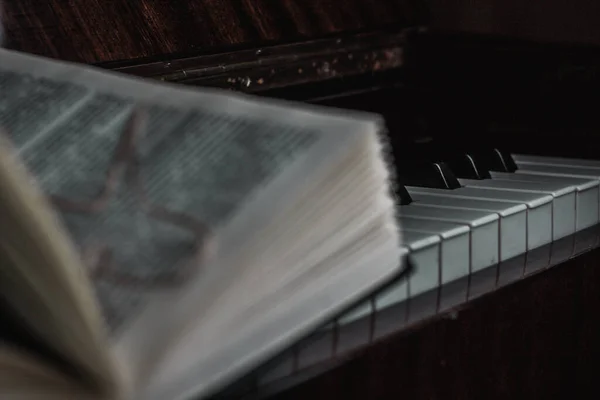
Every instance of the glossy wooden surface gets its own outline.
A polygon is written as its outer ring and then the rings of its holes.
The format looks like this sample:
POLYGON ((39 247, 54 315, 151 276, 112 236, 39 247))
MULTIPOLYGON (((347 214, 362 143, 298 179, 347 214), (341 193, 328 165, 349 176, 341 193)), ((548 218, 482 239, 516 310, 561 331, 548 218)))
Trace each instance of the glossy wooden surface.
POLYGON ((410 332, 396 334, 364 351, 349 361, 323 375, 280 394, 272 399, 296 399, 329 398, 439 400, 454 399, 535 399, 598 398, 600 391, 597 374, 600 358, 600 319, 598 315, 600 304, 600 248, 530 278, 502 289, 493 294, 475 301, 453 316, 428 323, 410 332))
POLYGON ((8 47, 28 52, 66 60, 92 63, 180 53, 198 53, 234 45, 250 45, 254 47, 273 41, 281 42, 320 37, 331 34, 393 25, 417 25, 426 21, 427 11, 423 1, 415 0, 164 0, 68 0, 4 0, 4 17, 8 39, 8 47))
POLYGON ((597 25, 600 14, 600 2, 593 0, 442 0, 166 0, 110 0, 3 0, 3 16, 9 38, 8 45, 12 48, 56 58, 90 63, 167 55, 173 53, 198 53, 233 45, 256 45, 272 41, 278 42, 314 38, 336 33, 377 28, 388 25, 424 25, 431 22, 431 28, 507 35, 546 41, 582 42, 600 44, 600 30, 597 25))

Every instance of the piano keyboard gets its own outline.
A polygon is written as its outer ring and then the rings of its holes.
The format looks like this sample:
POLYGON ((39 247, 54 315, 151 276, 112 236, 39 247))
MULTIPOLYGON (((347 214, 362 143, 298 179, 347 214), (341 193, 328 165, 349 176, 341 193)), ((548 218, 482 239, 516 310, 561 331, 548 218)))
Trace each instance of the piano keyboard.
MULTIPOLYGON (((404 244, 408 250, 417 271, 406 282, 401 282, 376 298, 375 305, 376 311, 427 292, 503 262, 507 262, 535 249, 579 232, 598 223, 600 214, 600 161, 552 158, 518 155, 514 155, 514 159, 518 168, 514 173, 489 171, 491 179, 458 179, 462 187, 452 190, 423 187, 406 187, 412 203, 400 207, 400 224, 404 232, 404 244)), ((354 316, 365 315, 355 311, 354 316)))
POLYGON ((488 179, 468 179, 457 177, 461 187, 453 189, 422 186, 405 186, 410 201, 403 201, 399 219, 403 234, 402 246, 406 249, 416 270, 409 278, 391 285, 321 329, 314 338, 268 370, 259 380, 261 385, 331 359, 337 354, 358 347, 410 324, 451 308, 447 304, 458 305, 522 277, 528 273, 564 261, 576 253, 597 245, 597 229, 591 228, 600 222, 600 161, 544 157, 515 154, 510 161, 517 165, 517 171, 489 171, 488 179))

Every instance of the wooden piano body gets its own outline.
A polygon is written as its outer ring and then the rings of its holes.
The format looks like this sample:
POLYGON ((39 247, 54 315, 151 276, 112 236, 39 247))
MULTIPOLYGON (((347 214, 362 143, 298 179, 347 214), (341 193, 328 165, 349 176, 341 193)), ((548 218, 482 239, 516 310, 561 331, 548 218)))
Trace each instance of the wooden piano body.
MULTIPOLYGON (((542 17, 511 0, 504 6, 492 1, 458 2, 452 5, 434 1, 432 6, 417 0, 280 0, 96 1, 5 0, 3 13, 8 47, 65 60, 94 64, 130 74, 186 84, 223 87, 255 94, 379 112, 385 115, 393 142, 399 147, 424 136, 442 136, 458 141, 486 138, 514 152, 586 158, 600 158, 596 142, 600 120, 596 115, 600 77, 600 51, 591 44, 549 44, 542 17), (442 27, 511 34, 511 38, 435 31, 437 20, 442 27), (510 4, 518 9, 517 17, 539 22, 527 31, 527 22, 510 23, 510 4)), ((600 269, 600 250, 593 250, 473 301, 460 309, 390 335, 337 362, 330 368, 272 395, 277 398, 398 398, 417 399, 460 398, 591 398, 597 390, 596 373, 600 358, 600 269)), ((576 33, 564 26, 555 29, 556 38, 600 43, 600 30, 576 33)), ((553 1, 554 19, 560 13, 559 1, 553 1)), ((578 16, 590 20, 584 6, 578 16)), ((599 11, 590 4, 587 11, 599 11)))

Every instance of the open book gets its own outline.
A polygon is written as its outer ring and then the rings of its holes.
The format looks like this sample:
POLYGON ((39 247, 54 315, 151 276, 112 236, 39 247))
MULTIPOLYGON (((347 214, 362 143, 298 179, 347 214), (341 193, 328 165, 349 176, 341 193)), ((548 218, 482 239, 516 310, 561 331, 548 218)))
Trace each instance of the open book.
POLYGON ((402 254, 384 142, 381 138, 382 122, 377 116, 260 99, 213 90, 195 90, 135 79, 93 69, 0 50, 0 214, 0 298, 21 324, 60 359, 65 368, 10 340, 0 341, 0 398, 180 399, 207 396, 291 344, 394 275, 402 268, 402 254))

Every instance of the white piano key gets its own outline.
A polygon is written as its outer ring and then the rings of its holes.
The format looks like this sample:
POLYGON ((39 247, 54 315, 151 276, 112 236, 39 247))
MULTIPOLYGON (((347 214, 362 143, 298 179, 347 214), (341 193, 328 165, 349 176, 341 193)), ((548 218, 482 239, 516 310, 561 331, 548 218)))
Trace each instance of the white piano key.
POLYGON ((399 207, 399 213, 403 218, 408 217, 466 224, 471 228, 471 263, 472 271, 476 271, 497 263, 499 260, 499 219, 498 215, 482 211, 453 209, 434 207, 426 207, 415 204, 399 207))
POLYGON ((576 190, 574 186, 566 186, 552 182, 531 182, 509 181, 490 179, 477 180, 465 179, 459 179, 460 184, 467 187, 475 187, 496 190, 522 192, 528 192, 550 194, 554 198, 552 204, 552 236, 553 240, 557 240, 569 235, 575 233, 576 215, 576 190))
POLYGON ((576 232, 599 223, 600 180, 587 178, 563 177, 530 174, 523 170, 516 174, 512 173, 490 172, 493 179, 500 180, 522 181, 529 182, 552 182, 566 186, 574 186, 576 189, 576 232))
POLYGON ((491 200, 471 199, 467 199, 418 193, 408 190, 411 196, 414 204, 447 208, 479 210, 497 214, 500 218, 500 261, 504 261, 524 253, 527 251, 526 243, 527 227, 527 206, 522 203, 518 204, 495 201, 491 200))
MULTIPOLYGON (((403 251, 402 256, 410 256, 418 261, 422 263, 426 263, 430 261, 429 253, 425 250, 424 254, 419 253, 431 242, 438 244, 440 240, 439 238, 429 238, 433 235, 424 233, 403 233, 401 246, 403 251)), ((338 317, 337 322, 340 326, 344 326, 363 318, 375 311, 373 303, 370 297, 364 301, 351 308, 338 317)), ((398 283, 398 288, 394 289, 399 293, 406 290, 406 281, 403 280, 398 283)), ((434 267, 437 271, 438 268, 437 263, 434 267)), ((406 294, 403 298, 406 299, 406 294)))
POLYGON ((529 164, 523 164, 517 163, 518 169, 515 173, 535 174, 536 175, 562 177, 566 177, 594 179, 600 179, 600 169, 583 167, 547 165, 529 164))
POLYGON ((420 232, 403 231, 403 237, 404 243, 410 250, 409 254, 414 264, 416 270, 409 279, 409 291, 408 295, 412 297, 428 291, 438 286, 439 282, 440 254, 440 246, 441 240, 439 236, 420 232))
POLYGON ((358 305, 345 313, 338 319, 338 324, 343 325, 348 324, 371 314, 372 310, 372 304, 370 300, 364 300, 366 301, 358 305))
MULTIPOLYGON (((600 181, 600 169, 589 167, 577 167, 553 165, 529 164, 517 164, 519 168, 515 173, 522 174, 558 177, 589 179, 594 179, 600 181)), ((598 217, 600 223, 600 197, 598 200, 598 217)), ((585 162, 589 160, 581 160, 585 162)))
MULTIPOLYGON (((442 284, 448 283, 468 275, 470 266, 469 267, 470 239, 469 235, 470 229, 468 225, 430 220, 417 219, 400 216, 400 225, 403 231, 417 232, 438 235, 441 241, 441 275, 440 279, 442 284)), ((434 289, 438 282, 436 281, 434 286, 430 288, 434 289)))
POLYGON ((410 193, 417 193, 433 195, 448 198, 471 199, 490 200, 514 204, 525 204, 528 209, 527 214, 527 235, 526 246, 528 251, 547 244, 552 241, 551 229, 552 227, 552 203, 553 197, 547 194, 539 193, 507 191, 493 190, 478 188, 469 188, 463 187, 452 190, 430 188, 414 187, 406 186, 410 193))
POLYGON ((600 169, 600 160, 592 160, 571 158, 553 157, 529 155, 517 154, 512 154, 513 160, 518 164, 548 165, 549 166, 561 166, 574 167, 591 168, 600 169))
MULTIPOLYGON (((408 279, 410 282, 411 296, 414 296, 415 292, 427 290, 427 287, 431 287, 432 282, 437 285, 438 281, 439 261, 439 247, 441 240, 438 236, 425 233, 407 231, 402 234, 403 245, 409 249, 409 254, 416 270, 408 279)), ((408 286, 406 280, 402 280, 392 285, 379 293, 375 296, 375 310, 378 311, 402 302, 408 299, 408 286)))
POLYGON ((258 380, 259 385, 266 385, 273 382, 278 380, 289 376, 293 374, 294 370, 294 356, 292 352, 288 352, 285 356, 269 367, 269 369, 262 374, 260 376, 258 380))
POLYGON ((530 174, 543 176, 564 177, 600 180, 600 169, 596 168, 586 167, 566 166, 550 165, 526 164, 516 163, 519 169, 514 172, 521 174, 530 174))

